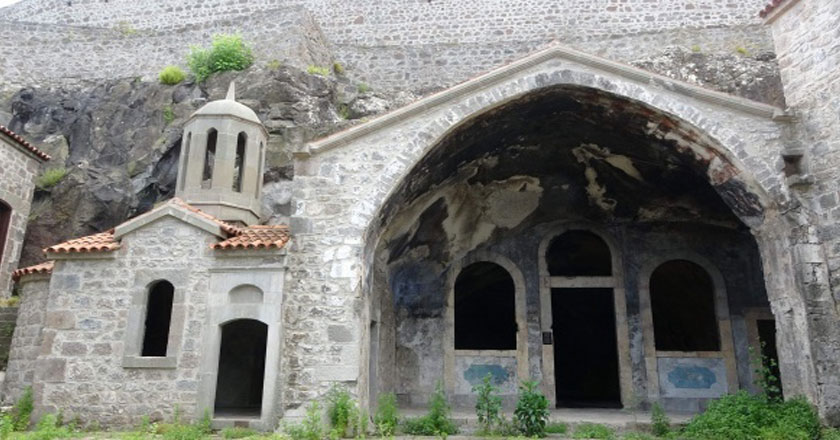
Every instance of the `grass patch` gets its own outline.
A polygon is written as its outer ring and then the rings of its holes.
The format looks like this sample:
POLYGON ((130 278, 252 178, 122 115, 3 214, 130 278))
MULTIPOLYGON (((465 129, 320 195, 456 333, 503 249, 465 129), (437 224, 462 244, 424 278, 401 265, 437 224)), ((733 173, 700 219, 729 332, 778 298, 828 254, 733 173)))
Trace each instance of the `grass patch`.
POLYGON ((330 69, 326 67, 313 65, 309 65, 307 68, 307 73, 311 74, 312 75, 329 76, 330 72, 330 69))
POLYGON ((186 74, 179 66, 170 65, 163 68, 159 74, 159 79, 160 83, 167 85, 175 85, 181 83, 186 78, 186 74))
POLYGON ((566 434, 568 431, 568 425, 564 423, 548 423, 545 428, 545 433, 550 434, 566 434))
POLYGON ((227 427, 229 428, 224 428, 221 432, 222 437, 226 439, 238 439, 256 436, 259 434, 254 430, 249 428, 239 427, 227 427))
POLYGON ((167 105, 163 107, 162 115, 164 120, 167 126, 168 125, 170 124, 174 121, 175 117, 174 111, 171 105, 167 105))
POLYGON ((56 185, 68 174, 68 170, 62 167, 60 168, 54 168, 46 170, 36 181, 36 186, 41 189, 48 189, 56 185))
POLYGON ((576 426, 572 438, 577 439, 590 439, 609 440, 613 440, 616 438, 614 430, 602 424, 587 423, 583 423, 576 426))
POLYGON ((254 59, 252 50, 242 39, 240 35, 217 34, 212 38, 211 48, 192 47, 188 56, 187 63, 191 72, 195 75, 197 82, 203 82, 213 73, 229 71, 240 71, 252 66, 254 59))
POLYGON ((442 383, 438 382, 435 390, 430 397, 427 414, 421 417, 412 419, 406 419, 403 424, 403 429, 406 434, 413 435, 438 436, 445 436, 457 433, 457 427, 450 417, 450 406, 446 398, 443 388, 442 383))

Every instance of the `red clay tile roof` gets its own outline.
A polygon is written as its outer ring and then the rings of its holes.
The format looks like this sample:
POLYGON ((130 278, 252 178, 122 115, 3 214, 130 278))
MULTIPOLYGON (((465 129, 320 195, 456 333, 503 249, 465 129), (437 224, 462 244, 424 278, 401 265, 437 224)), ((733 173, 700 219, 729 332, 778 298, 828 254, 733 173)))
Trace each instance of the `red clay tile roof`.
POLYGON ((788 0, 773 0, 767 5, 766 5, 764 9, 759 13, 760 17, 765 18, 776 9, 788 0))
POLYGON ((18 281, 22 277, 27 275, 36 274, 51 274, 54 267, 54 261, 46 261, 46 262, 31 266, 15 270, 12 275, 14 281, 18 281))
POLYGON ((112 251, 120 248, 120 244, 114 237, 114 229, 104 232, 74 239, 47 248, 43 251, 48 254, 69 253, 84 253, 91 252, 112 251))
MULTIPOLYGON (((220 228, 229 238, 210 246, 214 249, 257 249, 282 248, 290 239, 289 231, 287 226, 261 226, 239 227, 223 221, 190 205, 178 198, 174 198, 167 202, 184 208, 219 225, 220 228)), ((43 249, 46 254, 99 252, 112 251, 120 248, 120 243, 114 236, 114 229, 104 232, 71 240, 43 249)))
POLYGON ((241 249, 267 249, 274 248, 278 249, 283 248, 290 238, 288 227, 283 225, 271 226, 263 225, 261 226, 252 226, 241 229, 240 233, 221 242, 211 245, 212 249, 222 250, 241 249))
POLYGON ((4 134, 10 138, 23 148, 31 152, 40 158, 44 160, 50 160, 51 158, 49 155, 41 151, 34 146, 19 135, 2 125, 0 125, 0 133, 4 134))

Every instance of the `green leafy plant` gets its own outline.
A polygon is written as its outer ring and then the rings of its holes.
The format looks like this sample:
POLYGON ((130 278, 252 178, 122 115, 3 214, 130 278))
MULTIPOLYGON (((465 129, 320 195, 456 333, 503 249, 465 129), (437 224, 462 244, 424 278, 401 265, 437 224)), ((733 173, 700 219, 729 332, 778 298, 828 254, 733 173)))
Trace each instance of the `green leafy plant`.
POLYGON ((159 79, 160 83, 167 85, 175 85, 181 83, 186 78, 186 74, 179 66, 170 65, 165 67, 160 71, 159 75, 159 79))
POLYGON ((407 434, 414 435, 443 436, 443 437, 457 433, 457 427, 450 417, 450 406, 446 398, 442 383, 438 382, 434 391, 430 397, 429 401, 427 414, 419 418, 405 420, 404 425, 404 430, 407 434))
POLYGON ((68 438, 73 436, 73 429, 68 426, 64 426, 60 423, 58 415, 54 414, 46 414, 39 421, 36 426, 34 431, 29 433, 24 437, 28 440, 42 440, 63 439, 68 438))
POLYGON ((748 440, 759 439, 770 440, 780 438, 795 439, 818 439, 820 434, 820 421, 815 409, 802 397, 782 402, 771 401, 760 395, 756 396, 743 391, 737 393, 724 396, 710 404, 705 412, 694 417, 681 433, 681 437, 693 439, 709 439, 748 440))
POLYGON ((34 408, 34 399, 32 389, 31 387, 26 387, 23 393, 14 405, 11 412, 12 422, 15 431, 25 431, 31 422, 31 415, 34 408))
POLYGON ((47 189, 52 187, 56 185, 68 174, 68 170, 62 167, 60 168, 52 168, 47 170, 38 178, 36 182, 36 186, 41 189, 47 189))
POLYGON ((548 423, 545 428, 545 432, 548 434, 566 434, 568 431, 568 427, 565 423, 561 423, 548 423))
POLYGON ((326 67, 319 66, 313 65, 309 65, 307 68, 307 73, 314 75, 329 76, 330 72, 330 69, 326 67))
POLYGON ((523 381, 519 388, 520 393, 514 412, 514 423, 517 428, 523 435, 531 437, 535 436, 540 437, 545 437, 545 427, 547 423, 549 414, 548 408, 549 403, 546 397, 540 392, 536 381, 523 381))
POLYGON ((587 423, 583 423, 576 426, 572 438, 577 439, 589 439, 612 440, 616 438, 614 430, 602 424, 587 423))
POLYGON ((653 404, 651 411, 651 429, 654 435, 661 437, 663 437, 669 434, 671 422, 669 418, 662 407, 658 402, 653 404))
POLYGON ((345 69, 343 65, 342 64, 338 62, 334 62, 333 65, 333 72, 337 75, 342 75, 345 73, 345 69))
POLYGON ((222 437, 226 439, 239 439, 243 438, 252 437, 258 435, 256 431, 252 429, 243 427, 226 427, 221 432, 222 437))
POLYGON ((398 422, 398 411, 396 403, 396 395, 393 393, 383 393, 378 396, 378 404, 374 418, 375 429, 380 436, 387 437, 394 435, 398 422))
POLYGON ((347 436, 348 428, 353 428, 356 422, 358 409, 352 397, 347 389, 342 386, 335 384, 329 391, 326 397, 327 403, 327 414, 331 429, 335 432, 335 436, 339 438, 347 436))
POLYGON ((472 391, 477 394, 476 406, 475 407, 478 420, 480 427, 480 432, 485 433, 491 433, 500 420, 499 414, 502 404, 502 399, 498 394, 498 388, 492 384, 493 377, 489 372, 483 379, 481 383, 472 387, 472 391))
POLYGON ((252 66, 254 59, 252 50, 242 39, 240 35, 217 34, 213 36, 211 48, 192 47, 188 56, 187 63, 191 72, 195 75, 197 82, 203 82, 213 73, 229 71, 240 71, 252 66))
POLYGON ((171 124, 174 121, 175 117, 174 111, 170 105, 168 105, 163 108, 162 116, 167 125, 171 124))
POLYGON ((323 427, 321 413, 321 406, 316 402, 312 402, 307 406, 305 418, 300 424, 289 424, 284 426, 284 432, 290 436, 292 440, 321 440, 323 436, 323 427))
POLYGON ((761 346, 758 350, 753 347, 749 347, 750 361, 752 365, 754 374, 754 385, 759 389, 762 396, 768 400, 778 402, 782 400, 781 380, 773 373, 778 366, 775 360, 764 355, 765 342, 761 342, 761 346))
POLYGON ((369 431, 369 425, 370 419, 368 411, 363 408, 357 411, 356 433, 356 438, 361 439, 365 439, 369 431))

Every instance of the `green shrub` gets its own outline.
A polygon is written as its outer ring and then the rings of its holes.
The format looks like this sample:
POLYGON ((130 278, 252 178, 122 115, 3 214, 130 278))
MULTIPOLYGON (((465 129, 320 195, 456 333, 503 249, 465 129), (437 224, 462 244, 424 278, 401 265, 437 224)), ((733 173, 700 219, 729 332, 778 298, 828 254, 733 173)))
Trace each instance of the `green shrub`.
POLYGON ((186 78, 186 74, 182 69, 177 66, 170 65, 163 68, 159 74, 159 79, 160 83, 167 85, 175 85, 181 83, 186 78))
POLYGON ((233 35, 220 34, 213 36, 211 48, 192 47, 188 56, 187 63, 191 72, 195 75, 197 81, 202 82, 214 73, 219 72, 244 70, 253 64, 254 58, 251 48, 243 41, 240 35, 233 35))
POLYGON ((475 408, 480 428, 480 432, 487 433, 491 433, 500 420, 499 414, 502 404, 502 399, 498 394, 498 388, 492 384, 492 376, 489 372, 483 379, 481 383, 472 387, 472 391, 477 394, 477 399, 475 408))
POLYGON ((41 176, 37 179, 36 186, 41 189, 47 189, 52 187, 56 185, 68 174, 68 170, 62 167, 63 168, 54 168, 46 170, 41 176))
POLYGON ((764 398, 778 402, 783 399, 780 378, 776 376, 775 372, 778 366, 776 360, 764 355, 764 349, 767 343, 761 342, 760 348, 749 347, 750 361, 753 367, 754 379, 754 385, 760 389, 764 398))
POLYGON ((450 419, 450 407, 445 395, 441 382, 438 382, 435 390, 430 397, 427 415, 419 418, 405 420, 404 425, 404 432, 411 435, 445 436, 457 433, 457 427, 454 422, 450 419))
POLYGON ((370 86, 364 83, 360 83, 357 87, 358 92, 362 94, 366 93, 370 91, 370 86))
POLYGON ((321 440, 323 436, 323 427, 321 417, 321 406, 316 402, 311 402, 307 408, 304 420, 299 424, 289 424, 284 426, 284 432, 290 436, 292 440, 321 440))
POLYGON ((614 430, 602 424, 587 423, 583 423, 576 426, 572 438, 577 439, 592 439, 611 440, 615 439, 615 434, 614 430))
POLYGON ((0 418, 0 439, 4 440, 8 438, 15 429, 14 419, 11 413, 4 413, 0 418))
POLYGON ((31 387, 26 387, 23 393, 13 407, 11 412, 12 422, 15 431, 23 431, 27 429, 31 421, 31 415, 34 408, 34 399, 32 389, 31 387))
POLYGON ((820 440, 840 440, 840 429, 834 428, 824 428, 821 433, 820 440))
POLYGON ((221 432, 222 437, 226 439, 238 439, 250 437, 258 435, 256 431, 252 429, 243 427, 227 427, 229 428, 224 428, 221 432))
POLYGON ((37 424, 35 430, 24 436, 28 440, 42 440, 65 439, 73 436, 73 431, 70 427, 62 426, 57 415, 53 414, 46 414, 37 424))
POLYGON ((334 431, 334 437, 340 438, 346 436, 348 432, 348 428, 354 428, 358 417, 358 409, 349 392, 346 388, 336 384, 329 391, 327 395, 327 414, 331 429, 334 431))
POLYGON ((334 62, 333 67, 333 72, 337 75, 342 75, 345 73, 345 69, 343 65, 342 64, 338 62, 334 62))
POLYGON ((545 432, 548 434, 566 434, 568 430, 568 426, 564 423, 548 423, 545 428, 545 432))
POLYGON ((719 439, 734 440, 775 439, 783 437, 794 440, 799 439, 819 439, 820 429, 819 418, 813 407, 803 398, 792 399, 784 402, 774 402, 759 396, 753 396, 744 391, 725 396, 711 403, 705 412, 694 417, 681 433, 683 437, 695 439, 719 439))
POLYGON ((205 438, 207 435, 199 425, 179 424, 171 424, 162 434, 162 438, 165 440, 197 440, 205 438))
POLYGON ((167 125, 171 124, 174 121, 175 117, 174 111, 170 105, 168 105, 163 108, 162 115, 164 120, 167 125))
POLYGON ((378 406, 374 418, 375 429, 380 436, 387 437, 394 435, 398 422, 398 411, 396 403, 396 397, 394 393, 383 393, 378 396, 378 406))
POLYGON ((519 396, 514 413, 514 423, 518 430, 524 435, 530 437, 536 436, 541 437, 545 437, 545 427, 547 423, 549 414, 548 408, 549 403, 546 397, 539 391, 537 382, 533 381, 523 381, 519 388, 519 396))
POLYGON ((651 414, 651 428, 654 435, 661 437, 668 435, 670 430, 671 421, 665 413, 663 408, 658 402, 653 404, 651 414))
POLYGON ((330 69, 326 67, 319 66, 313 65, 309 65, 307 68, 307 73, 314 75, 329 76, 330 72, 330 69))

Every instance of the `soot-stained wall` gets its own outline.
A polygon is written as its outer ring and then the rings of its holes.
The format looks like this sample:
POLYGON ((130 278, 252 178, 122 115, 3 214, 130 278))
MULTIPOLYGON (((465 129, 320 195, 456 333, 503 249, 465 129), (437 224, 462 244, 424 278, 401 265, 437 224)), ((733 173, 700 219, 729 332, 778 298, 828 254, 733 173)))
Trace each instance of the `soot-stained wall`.
MULTIPOLYGON (((768 307, 755 241, 720 196, 697 172, 703 165, 695 163, 672 144, 649 136, 647 116, 629 107, 602 108, 583 97, 548 93, 528 98, 489 113, 452 134, 415 168, 400 193, 403 197, 386 212, 377 260, 386 281, 383 303, 393 304, 393 324, 393 341, 394 356, 382 356, 378 376, 394 375, 394 384, 384 380, 379 385, 397 390, 404 404, 421 404, 444 374, 444 354, 446 350, 446 294, 455 269, 475 255, 496 255, 511 261, 523 275, 526 301, 528 344, 528 372, 533 379, 543 379, 540 314, 545 306, 540 299, 540 246, 565 225, 602 230, 619 254, 620 268, 626 299, 633 393, 648 396, 640 300, 641 272, 646 266, 674 255, 696 255, 714 263, 723 275, 731 315, 737 316, 749 307, 768 307)), ((737 346, 746 344, 746 333, 736 328, 733 334, 737 346)), ((737 360, 739 370, 750 368, 743 348, 737 360)))

